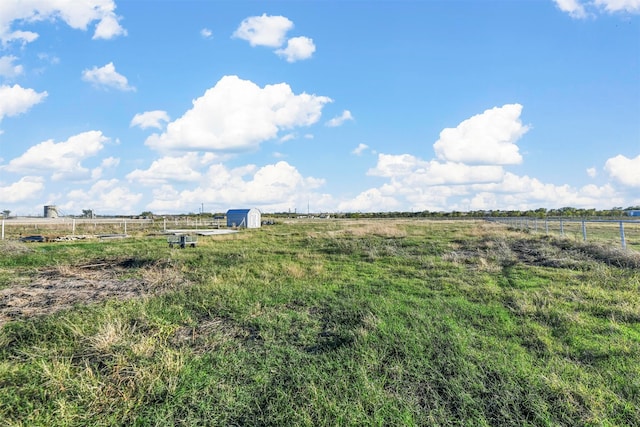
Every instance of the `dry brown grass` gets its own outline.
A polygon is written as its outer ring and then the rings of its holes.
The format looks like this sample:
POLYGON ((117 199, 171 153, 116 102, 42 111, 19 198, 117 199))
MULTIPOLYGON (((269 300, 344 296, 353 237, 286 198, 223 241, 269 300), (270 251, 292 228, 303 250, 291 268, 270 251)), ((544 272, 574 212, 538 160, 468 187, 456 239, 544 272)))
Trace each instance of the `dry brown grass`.
POLYGON ((362 237, 374 236, 383 237, 407 237, 406 225, 411 223, 409 221, 389 220, 366 220, 361 221, 348 221, 340 222, 340 229, 328 230, 320 232, 311 230, 308 234, 309 237, 332 237, 334 238, 343 236, 362 237))
POLYGON ((388 237, 406 237, 407 233, 404 224, 399 221, 386 221, 383 220, 379 221, 373 221, 361 223, 355 223, 343 231, 345 234, 357 237, 371 236, 388 237))
POLYGON ((131 326, 120 321, 120 319, 117 319, 109 321, 102 324, 97 332, 93 336, 89 337, 90 346, 98 352, 106 353, 112 350, 116 346, 124 344, 126 341, 127 337, 131 335, 131 326))
POLYGON ((169 342, 176 348, 180 348, 184 347, 197 354, 213 351, 229 341, 235 341, 239 340, 244 341, 256 338, 256 332, 248 328, 236 324, 229 319, 219 318, 211 318, 207 319, 201 319, 195 326, 184 326, 176 329, 169 338, 169 342))
POLYGON ((297 279, 301 279, 307 275, 307 271, 302 265, 290 262, 288 262, 282 265, 283 272, 288 276, 297 279))
POLYGON ((33 251, 27 244, 14 240, 0 240, 0 253, 7 254, 19 254, 31 252, 33 251))
POLYGON ((465 240, 452 244, 452 250, 442 256, 445 261, 471 266, 480 271, 495 272, 499 271, 502 267, 519 263, 530 265, 545 267, 574 269, 593 268, 598 263, 625 268, 640 268, 640 253, 629 249, 624 249, 601 242, 579 242, 568 239, 559 239, 543 236, 535 236, 531 237, 513 232, 498 234, 490 233, 490 229, 484 229, 480 228, 474 232, 478 236, 478 240, 465 240))
POLYGON ((19 277, 8 287, 0 290, 0 325, 10 320, 54 313, 72 307, 76 304, 90 304, 112 299, 126 299, 165 292, 188 283, 179 270, 160 263, 152 263, 140 266, 128 259, 123 260, 112 260, 77 266, 67 265, 57 265, 50 269, 19 277))

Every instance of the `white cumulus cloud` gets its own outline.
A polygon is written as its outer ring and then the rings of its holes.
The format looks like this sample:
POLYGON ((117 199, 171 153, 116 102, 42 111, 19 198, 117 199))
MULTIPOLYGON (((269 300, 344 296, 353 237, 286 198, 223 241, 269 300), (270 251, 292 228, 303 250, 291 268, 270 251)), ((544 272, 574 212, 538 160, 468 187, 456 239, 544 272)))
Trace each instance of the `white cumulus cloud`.
POLYGON ((287 41, 286 47, 276 50, 275 53, 280 56, 286 59, 286 61, 290 63, 310 58, 316 50, 316 46, 311 38, 302 36, 291 38, 287 41))
POLYGON ((208 39, 212 37, 213 36, 213 32, 210 29, 206 28, 202 28, 200 32, 201 37, 208 39))
POLYGON ((89 131, 71 137, 65 141, 57 143, 52 140, 48 140, 31 147, 21 156, 10 161, 5 168, 11 172, 18 172, 39 173, 46 172, 51 173, 54 180, 69 179, 86 179, 90 177, 89 170, 82 165, 82 161, 95 155, 103 149, 105 142, 110 140, 99 131, 89 131))
POLYGON ((95 183, 88 189, 76 189, 69 192, 62 203, 59 203, 59 207, 66 212, 78 212, 84 209, 92 208, 97 214, 129 214, 140 213, 136 210, 138 204, 143 196, 141 193, 136 193, 130 190, 129 185, 116 179, 109 180, 100 180, 95 183))
POLYGON ((6 85, 0 86, 0 121, 6 116, 14 116, 28 111, 33 106, 43 101, 48 95, 46 91, 39 93, 32 89, 28 88, 23 88, 17 84, 12 86, 8 86, 6 85))
POLYGON ((424 186, 460 184, 491 182, 498 182, 504 177, 504 171, 501 166, 493 165, 468 165, 460 163, 451 162, 441 163, 433 160, 428 163, 424 169, 420 169, 406 178, 405 181, 408 185, 415 186, 424 186))
POLYGON ((102 67, 95 66, 91 69, 85 69, 82 74, 82 79, 87 82, 91 83, 97 87, 112 88, 123 91, 135 91, 135 87, 130 86, 126 77, 118 73, 115 68, 113 62, 111 62, 102 67))
POLYGON ((324 105, 332 100, 328 97, 305 94, 296 95, 286 83, 267 85, 262 88, 250 81, 241 79, 236 76, 225 76, 213 87, 207 90, 204 95, 193 101, 193 106, 183 116, 168 124, 165 133, 152 135, 144 142, 153 149, 168 150, 237 151, 255 149, 264 141, 278 137, 278 131, 312 125, 319 120, 324 105))
POLYGON ((113 168, 118 166, 120 162, 120 158, 111 157, 110 157, 103 159, 101 162, 101 167, 106 168, 113 168))
MULTIPOLYGON (((521 105, 514 104, 488 110, 462 122, 456 129, 443 129, 439 142, 433 145, 439 159, 424 160, 410 154, 379 154, 377 164, 366 173, 371 176, 385 178, 386 182, 379 187, 366 190, 353 198, 339 203, 339 209, 346 211, 375 211, 405 209, 438 211, 442 210, 531 209, 542 207, 556 208, 564 206, 607 208, 622 205, 627 198, 625 192, 609 184, 601 186, 589 185, 580 188, 543 182, 536 178, 520 176, 504 170, 504 164, 515 163, 520 159, 515 143, 529 128, 520 123, 521 105), (487 155, 480 152, 478 147, 491 152, 487 155)), ((605 169, 611 177, 630 187, 640 186, 640 156, 634 159, 618 156, 608 160, 605 169)), ((596 168, 589 168, 587 172, 595 177, 596 168)))
POLYGON ((248 41, 251 46, 256 46, 279 47, 283 45, 286 38, 286 33, 293 28, 293 22, 283 16, 269 16, 265 14, 261 16, 254 16, 244 19, 233 34, 234 37, 248 41))
POLYGON ((483 206, 477 205, 477 209, 519 209, 523 210, 544 207, 557 208, 565 206, 584 207, 594 207, 605 208, 618 205, 623 202, 624 197, 610 185, 600 187, 593 185, 588 185, 581 188, 576 188, 569 185, 559 185, 543 182, 538 179, 527 176, 520 176, 507 172, 502 181, 498 183, 472 185, 469 189, 469 194, 475 195, 480 194, 484 195, 491 194, 491 198, 496 204, 483 206))
POLYGON ((502 166, 492 165, 469 165, 453 162, 425 161, 409 154, 397 155, 379 154, 377 166, 369 170, 367 175, 384 177, 399 181, 411 187, 450 184, 459 184, 483 182, 498 182, 503 178, 504 172, 502 166))
POLYGON ((340 126, 346 122, 347 121, 355 120, 354 119, 350 111, 348 110, 344 110, 342 114, 340 116, 330 119, 326 124, 327 126, 332 127, 336 127, 340 126))
POLYGON ((297 137, 295 133, 289 133, 284 135, 278 140, 283 143, 288 141, 293 140, 297 137))
POLYGON ((102 160, 100 166, 97 167, 91 170, 91 179, 95 181, 101 178, 103 173, 105 169, 111 169, 117 167, 121 159, 113 157, 109 157, 102 160))
POLYGON ((604 9, 610 13, 621 12, 636 13, 640 13, 640 0, 595 0, 594 4, 604 9))
POLYGON ((6 203, 14 203, 31 199, 39 194, 44 188, 44 180, 42 177, 32 176, 24 176, 18 181, 5 186, 0 185, 0 200, 6 203))
POLYGON ((358 155, 358 156, 362 154, 363 152, 369 148, 369 146, 363 143, 360 143, 352 152, 352 154, 358 155))
POLYGON ((154 128, 163 129, 163 122, 170 122, 170 117, 166 111, 159 110, 155 110, 142 113, 136 114, 131 121, 130 124, 131 127, 136 126, 140 127, 141 129, 154 128))
POLYGON ((523 107, 519 104, 508 104, 503 106, 490 109, 463 121, 455 128, 446 128, 440 134, 440 138, 433 146, 438 159, 469 164, 509 165, 521 163, 522 159, 516 142, 529 130, 529 126, 524 126, 519 118, 523 107))
POLYGON ((626 186, 640 188, 640 154, 634 158, 628 158, 622 154, 606 160, 604 168, 611 178, 620 183, 626 186))
POLYGON ((571 17, 576 18, 583 18, 587 16, 586 10, 579 0, 555 0, 557 7, 562 11, 568 13, 571 17))
POLYGON ((384 189, 373 188, 364 191, 351 200, 341 202, 338 206, 338 211, 351 212, 369 212, 390 211, 401 208, 401 203, 392 192, 385 192, 384 189))
POLYGON ((4 56, 0 57, 0 77, 13 78, 23 73, 24 69, 22 65, 15 65, 14 63, 18 58, 12 55, 4 56))
POLYGON ((33 42, 38 36, 37 32, 14 29, 15 26, 41 21, 63 21, 72 28, 86 31, 90 23, 97 22, 93 38, 109 39, 121 35, 126 35, 126 31, 119 23, 120 17, 115 14, 116 5, 113 0, 85 0, 81 1, 61 0, 1 0, 0 5, 0 42, 5 45, 10 42, 15 41, 26 43, 33 42))
POLYGON ((127 31, 119 24, 120 18, 111 12, 104 16, 99 22, 96 27, 94 34, 93 39, 110 39, 119 36, 127 35, 127 31))
POLYGON ((557 6, 560 10, 569 14, 572 18, 581 19, 591 17, 603 12, 610 13, 623 13, 636 14, 640 13, 640 0, 554 0, 557 6))
POLYGON ((358 210, 369 211, 395 210, 398 205, 403 207, 410 206, 412 210, 448 211, 453 210, 467 211, 472 210, 521 210, 536 209, 540 207, 557 208, 565 206, 606 208, 623 204, 626 196, 608 184, 603 186, 588 185, 578 189, 568 185, 557 185, 543 182, 536 178, 504 172, 499 180, 487 182, 452 183, 450 178, 440 185, 437 181, 421 182, 421 178, 412 175, 396 176, 380 187, 366 190, 352 200, 341 202, 340 210, 351 211, 358 210), (368 202, 376 199, 376 203, 368 202))
POLYGON ((390 178, 403 177, 410 175, 418 169, 422 168, 423 169, 428 166, 428 162, 422 160, 410 154, 395 155, 383 154, 382 153, 378 155, 378 162, 375 168, 370 169, 367 173, 368 175, 384 177, 390 178))
POLYGON ((154 200, 147 206, 149 210, 163 212, 187 211, 207 200, 214 204, 217 210, 227 209, 231 206, 254 206, 270 211, 283 211, 300 206, 306 206, 308 201, 307 197, 315 190, 324 184, 324 180, 311 177, 305 177, 293 166, 284 161, 280 161, 275 164, 267 165, 259 168, 252 164, 231 169, 220 163, 213 164, 202 177, 198 188, 180 191, 170 185, 166 184, 153 191, 154 200))
POLYGON ((197 153, 191 152, 179 157, 167 156, 154 161, 147 170, 143 170, 137 169, 128 174, 126 177, 129 181, 136 181, 146 185, 154 185, 175 182, 191 182, 198 181, 201 176, 197 169, 201 167, 203 162, 201 157, 197 153))

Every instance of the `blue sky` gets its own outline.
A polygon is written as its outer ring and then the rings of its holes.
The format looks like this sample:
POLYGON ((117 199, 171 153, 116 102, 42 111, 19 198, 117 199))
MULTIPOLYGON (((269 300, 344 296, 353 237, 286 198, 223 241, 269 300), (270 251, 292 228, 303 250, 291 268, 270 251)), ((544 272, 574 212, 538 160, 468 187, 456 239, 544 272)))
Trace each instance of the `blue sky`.
POLYGON ((41 215, 43 205, 54 204, 66 215, 93 209, 98 215, 153 213, 221 212, 231 208, 256 207, 263 211, 344 212, 558 208, 568 206, 602 209, 640 205, 640 0, 456 1, 285 1, 3 0, 0 4, 0 209, 20 215, 41 215))

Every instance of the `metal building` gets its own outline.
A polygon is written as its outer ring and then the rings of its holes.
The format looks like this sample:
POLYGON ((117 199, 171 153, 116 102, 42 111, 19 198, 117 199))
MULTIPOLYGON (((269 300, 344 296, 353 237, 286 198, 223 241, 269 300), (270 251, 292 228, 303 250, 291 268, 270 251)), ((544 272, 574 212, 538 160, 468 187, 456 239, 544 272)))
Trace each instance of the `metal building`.
POLYGON ((227 220, 227 227, 250 228, 260 228, 261 224, 261 212, 255 208, 250 209, 232 209, 228 210, 226 214, 227 220))

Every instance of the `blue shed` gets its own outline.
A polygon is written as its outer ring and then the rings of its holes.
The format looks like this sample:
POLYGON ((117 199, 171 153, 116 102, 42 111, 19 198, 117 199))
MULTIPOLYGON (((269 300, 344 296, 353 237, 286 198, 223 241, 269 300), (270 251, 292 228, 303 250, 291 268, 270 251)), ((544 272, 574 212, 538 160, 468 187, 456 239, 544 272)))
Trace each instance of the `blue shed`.
POLYGON ((640 210, 629 210, 625 212, 628 214, 626 215, 636 217, 640 217, 640 210))
POLYGON ((227 218, 227 227, 250 228, 260 228, 261 224, 261 214, 259 210, 255 208, 250 209, 232 209, 228 210, 226 214, 227 218))

